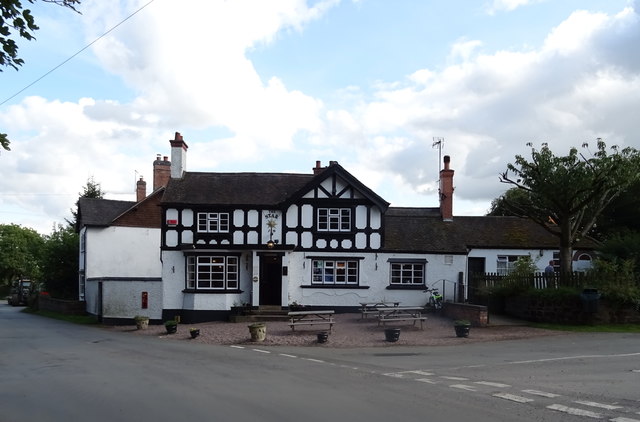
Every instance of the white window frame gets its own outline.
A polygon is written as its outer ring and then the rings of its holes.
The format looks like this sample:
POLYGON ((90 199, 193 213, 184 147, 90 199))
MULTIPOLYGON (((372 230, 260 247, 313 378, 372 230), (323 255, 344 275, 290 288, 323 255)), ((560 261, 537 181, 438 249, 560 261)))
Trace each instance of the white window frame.
POLYGON ((199 255, 195 256, 188 256, 187 261, 186 288, 192 290, 215 291, 221 291, 230 290, 237 291, 239 288, 239 262, 240 260, 238 256, 220 256, 199 255))
POLYGON ((324 232, 350 232, 352 229, 351 208, 317 208, 317 230, 324 232))
POLYGON ((498 275, 505 276, 512 272, 516 262, 521 258, 527 255, 497 255, 496 271, 498 275))
POLYGON ((317 258, 312 260, 312 284, 317 285, 359 285, 359 261, 352 259, 317 258))
POLYGON ((197 214, 197 231, 200 233, 228 233, 230 224, 230 214, 227 212, 201 212, 197 214))
POLYGON ((425 286, 425 279, 426 265, 422 262, 392 262, 390 265, 390 284, 396 286, 425 286))

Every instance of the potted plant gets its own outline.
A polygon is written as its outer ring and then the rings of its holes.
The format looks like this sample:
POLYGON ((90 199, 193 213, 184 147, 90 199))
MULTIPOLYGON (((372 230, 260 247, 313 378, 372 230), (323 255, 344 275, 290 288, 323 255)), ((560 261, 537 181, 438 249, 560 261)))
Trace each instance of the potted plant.
POLYGON ((458 320, 454 321, 454 327, 456 334, 457 337, 468 337, 471 326, 471 325, 470 321, 466 320, 458 320))
POLYGON ((248 326, 248 327, 250 331, 251 339, 253 341, 264 341, 266 337, 266 324, 264 323, 255 323, 248 326))
POLYGON ((168 334, 173 334, 177 332, 177 321, 173 320, 169 320, 164 323, 167 333, 168 334))
POLYGON ((386 328, 385 331, 385 337, 386 341, 391 342, 395 342, 399 340, 399 337, 401 330, 400 328, 386 328))
POLYGON ((322 331, 317 334, 317 342, 320 343, 326 343, 328 339, 328 332, 326 331, 322 331))
POLYGON ((134 318, 135 323, 138 330, 144 330, 148 328, 149 321, 149 317, 145 316, 136 315, 134 318))
POLYGON ((200 329, 193 327, 192 326, 189 330, 191 338, 194 339, 198 337, 200 333, 200 329))
POLYGON ((299 311, 303 310, 303 305, 298 304, 296 301, 294 301, 289 304, 289 310, 292 311, 299 311))

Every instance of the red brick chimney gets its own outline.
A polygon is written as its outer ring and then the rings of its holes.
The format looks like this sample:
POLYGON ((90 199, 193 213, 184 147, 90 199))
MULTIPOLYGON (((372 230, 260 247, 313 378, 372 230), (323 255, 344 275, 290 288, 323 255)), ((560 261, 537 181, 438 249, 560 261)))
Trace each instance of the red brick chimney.
POLYGON ((171 164, 166 155, 161 160, 161 156, 162 155, 158 154, 156 159, 153 164, 153 191, 156 191, 158 188, 166 186, 170 178, 171 170, 171 164))
POLYGON ((136 201, 139 202, 146 198, 146 182, 144 181, 142 176, 141 176, 136 185, 136 201))
POLYGON ((446 154, 444 157, 444 169, 440 171, 440 186, 439 190, 440 198, 440 209, 441 215, 444 221, 453 221, 453 194, 454 190, 453 183, 454 170, 449 169, 450 163, 450 157, 446 154))
POLYGON ((312 168, 314 176, 315 175, 316 175, 323 171, 325 168, 321 166, 321 161, 319 160, 317 160, 314 168, 312 168))

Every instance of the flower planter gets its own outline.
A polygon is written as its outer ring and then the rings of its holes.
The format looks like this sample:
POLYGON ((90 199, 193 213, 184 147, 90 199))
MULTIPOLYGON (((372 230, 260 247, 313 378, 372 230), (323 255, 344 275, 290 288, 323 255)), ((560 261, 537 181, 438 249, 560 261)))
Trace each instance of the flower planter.
POLYGON ((326 343, 328 339, 328 332, 324 331, 317 334, 317 342, 320 343, 326 343))
POLYGON ((385 329, 385 340, 388 342, 397 342, 399 339, 400 332, 400 328, 389 328, 385 329))
POLYGON ((177 332, 177 322, 175 321, 167 321, 166 323, 165 321, 165 326, 167 334, 173 334, 177 332))
POLYGON ((469 322, 465 321, 456 321, 455 323, 454 321, 454 326, 455 332, 457 337, 468 337, 470 331, 471 325, 469 322))
POLYGON ((192 339, 194 339, 198 337, 200 333, 200 331, 199 329, 191 328, 190 331, 190 335, 192 339))
POLYGON ((266 324, 262 323, 255 323, 248 326, 250 333, 252 342, 253 341, 255 341, 260 342, 265 340, 266 336, 266 324))
POLYGON ((134 319, 136 326, 138 330, 144 330, 148 328, 149 321, 149 317, 137 316, 134 319))

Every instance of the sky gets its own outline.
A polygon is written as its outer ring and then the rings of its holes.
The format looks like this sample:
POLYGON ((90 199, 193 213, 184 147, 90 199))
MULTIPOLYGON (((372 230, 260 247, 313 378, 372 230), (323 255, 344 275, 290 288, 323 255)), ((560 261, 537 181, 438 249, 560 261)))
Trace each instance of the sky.
POLYGON ((90 178, 99 183, 107 199, 135 200, 135 181, 142 175, 152 189, 152 164, 158 154, 170 156, 169 140, 179 131, 188 145, 187 170, 210 172, 279 172, 310 173, 316 162, 336 161, 394 207, 438 207, 438 175, 441 157, 449 154, 454 175, 454 215, 485 215, 492 200, 509 188, 498 179, 517 155, 530 156, 531 148, 547 143, 556 155, 566 155, 570 148, 604 139, 607 145, 640 148, 640 0, 231 0, 110 0, 83 0, 78 12, 41 2, 30 5, 39 28, 34 41, 18 41, 24 64, 18 71, 5 67, 0 74, 0 132, 9 134, 11 151, 0 150, 0 224, 18 224, 46 234, 70 217, 79 195, 90 178))

